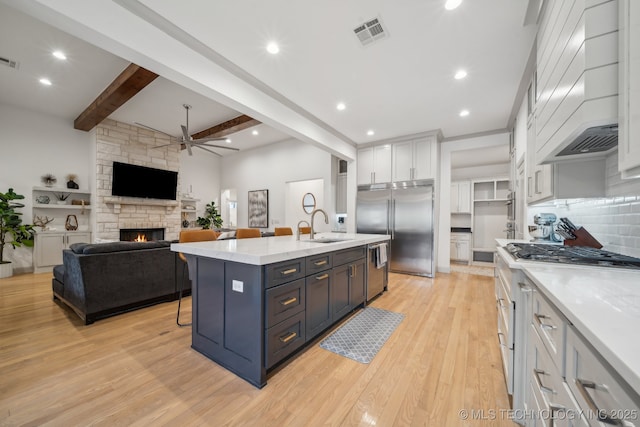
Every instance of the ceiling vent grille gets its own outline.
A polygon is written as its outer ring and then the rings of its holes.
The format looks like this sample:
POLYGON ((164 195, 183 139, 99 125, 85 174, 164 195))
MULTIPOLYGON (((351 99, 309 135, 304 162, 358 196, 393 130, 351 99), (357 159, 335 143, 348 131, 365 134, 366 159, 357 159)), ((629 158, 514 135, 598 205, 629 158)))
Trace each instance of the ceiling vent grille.
POLYGON ((10 68, 17 69, 19 68, 19 62, 9 59, 2 57, 0 57, 0 64, 7 66, 10 68))
POLYGON ((366 46, 380 39, 384 38, 388 36, 388 32, 383 26, 382 22, 380 18, 375 18, 359 26, 353 30, 355 34, 363 46, 366 46))
POLYGON ((578 138, 558 154, 558 156, 575 155, 580 154, 604 152, 616 147, 618 140, 618 125, 608 125, 589 128, 579 135, 578 138))

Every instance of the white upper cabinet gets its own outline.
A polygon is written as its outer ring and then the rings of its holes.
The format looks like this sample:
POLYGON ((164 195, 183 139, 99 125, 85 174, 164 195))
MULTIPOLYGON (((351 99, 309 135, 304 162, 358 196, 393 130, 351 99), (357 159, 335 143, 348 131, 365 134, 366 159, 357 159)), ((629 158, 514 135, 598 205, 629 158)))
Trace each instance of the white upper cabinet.
POLYGON ((358 150, 357 161, 357 185, 361 185, 391 182, 391 145, 386 145, 374 146, 358 150))
POLYGON ((589 128, 610 125, 617 125, 618 121, 618 0, 597 2, 586 0, 545 2, 537 37, 536 133, 536 164, 551 161, 568 160, 575 157, 604 156, 604 152, 586 153, 577 149, 578 154, 560 155, 562 151, 571 145, 589 128))
POLYGON ((619 79, 620 96, 619 100, 620 116, 618 142, 619 170, 624 178, 640 177, 640 32, 640 3, 635 0, 619 0, 619 33, 620 47, 619 66, 620 70, 619 79))
POLYGON ((460 181, 458 182, 453 182, 451 185, 451 200, 450 198, 451 206, 451 213, 471 213, 471 181, 460 181))
POLYGON ((437 143, 436 138, 431 136, 412 141, 402 142, 393 144, 393 182, 412 180, 431 179, 435 178, 437 166, 437 143))

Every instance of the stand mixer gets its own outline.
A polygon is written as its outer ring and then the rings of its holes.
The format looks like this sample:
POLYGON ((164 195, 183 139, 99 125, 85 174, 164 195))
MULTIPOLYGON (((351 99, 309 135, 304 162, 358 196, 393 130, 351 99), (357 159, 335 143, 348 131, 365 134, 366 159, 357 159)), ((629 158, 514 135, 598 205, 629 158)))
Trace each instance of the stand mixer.
POLYGON ((534 215, 534 222, 537 226, 529 226, 529 232, 534 239, 531 241, 542 243, 547 242, 560 242, 561 240, 557 238, 554 228, 554 224, 556 223, 557 219, 556 215, 552 213, 542 213, 534 215))

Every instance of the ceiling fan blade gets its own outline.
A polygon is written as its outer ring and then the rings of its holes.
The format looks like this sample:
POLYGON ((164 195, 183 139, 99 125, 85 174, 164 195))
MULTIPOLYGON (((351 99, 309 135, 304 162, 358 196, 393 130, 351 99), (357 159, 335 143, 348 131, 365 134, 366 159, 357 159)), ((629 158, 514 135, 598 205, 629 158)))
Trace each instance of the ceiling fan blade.
POLYGON ((154 131, 168 136, 172 138, 176 138, 174 136, 162 131, 151 127, 137 122, 133 122, 137 125, 154 131))
POLYGON ((227 139, 226 137, 222 138, 204 137, 206 138, 200 138, 192 141, 199 143, 209 142, 214 141, 226 141, 227 139))
POLYGON ((196 147, 211 153, 219 157, 222 157, 222 155, 206 148, 205 148, 201 145, 194 145, 194 147, 196 147))
POLYGON ((194 146, 199 147, 205 146, 206 147, 212 147, 217 148, 230 150, 235 151, 240 151, 240 149, 232 147, 223 146, 219 145, 205 144, 194 144, 194 146))
POLYGON ((188 133, 188 129, 183 125, 181 125, 182 132, 183 138, 183 142, 190 142, 191 140, 191 139, 188 133))
POLYGON ((184 145, 185 145, 188 152, 190 156, 194 155, 192 153, 192 147, 191 149, 192 145, 188 142, 185 142, 184 145))
POLYGON ((151 147, 152 149, 163 148, 169 146, 178 145, 182 145, 181 141, 176 143, 173 143, 165 144, 157 146, 151 147))

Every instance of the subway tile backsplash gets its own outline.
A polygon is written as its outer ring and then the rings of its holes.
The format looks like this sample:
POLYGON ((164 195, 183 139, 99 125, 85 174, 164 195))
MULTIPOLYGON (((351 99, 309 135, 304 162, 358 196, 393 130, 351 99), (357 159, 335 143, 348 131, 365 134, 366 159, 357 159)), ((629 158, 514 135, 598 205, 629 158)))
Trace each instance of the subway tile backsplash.
POLYGON ((578 226, 582 226, 598 240, 606 250, 640 258, 640 196, 628 196, 626 197, 615 197, 604 199, 586 200, 558 208, 557 215, 561 217, 567 217, 578 226))
POLYGON ((599 199, 586 199, 579 201, 573 201, 557 207, 555 213, 560 217, 567 217, 577 225, 582 226, 594 236, 603 246, 607 250, 635 257, 640 257, 640 179, 622 180, 618 171, 617 152, 607 157, 606 166, 607 170, 606 179, 607 198, 599 199))

